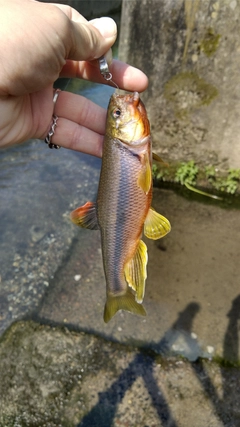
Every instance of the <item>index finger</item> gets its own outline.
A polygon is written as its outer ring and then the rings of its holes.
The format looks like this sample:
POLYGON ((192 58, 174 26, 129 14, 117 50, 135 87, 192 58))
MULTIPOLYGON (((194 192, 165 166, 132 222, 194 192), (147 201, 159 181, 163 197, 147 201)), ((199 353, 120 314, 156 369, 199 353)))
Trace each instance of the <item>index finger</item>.
MULTIPOLYGON (((116 83, 119 88, 129 91, 134 91, 143 92, 147 88, 148 84, 148 79, 146 75, 140 70, 121 61, 114 59, 111 64, 109 68, 112 75, 112 79, 114 83, 116 83)), ((114 84, 110 81, 106 82, 106 81, 100 73, 99 67, 95 64, 91 62, 81 61, 82 62, 68 60, 62 69, 60 76, 70 78, 80 78, 94 82, 99 83, 108 84, 114 87, 114 84)))

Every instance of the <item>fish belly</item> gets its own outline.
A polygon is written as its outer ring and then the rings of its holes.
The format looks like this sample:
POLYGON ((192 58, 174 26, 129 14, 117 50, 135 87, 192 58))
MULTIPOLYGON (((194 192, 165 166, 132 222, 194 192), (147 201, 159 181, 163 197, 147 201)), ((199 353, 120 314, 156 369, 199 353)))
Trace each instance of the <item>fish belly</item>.
POLYGON ((97 202, 97 215, 101 233, 103 261, 107 285, 107 292, 113 295, 123 295, 127 290, 128 286, 124 274, 124 267, 129 260, 133 258, 135 252, 141 237, 143 225, 151 203, 151 190, 147 196, 137 184, 139 173, 142 166, 139 158, 125 147, 117 140, 113 140, 110 144, 108 139, 104 145, 104 150, 97 202))

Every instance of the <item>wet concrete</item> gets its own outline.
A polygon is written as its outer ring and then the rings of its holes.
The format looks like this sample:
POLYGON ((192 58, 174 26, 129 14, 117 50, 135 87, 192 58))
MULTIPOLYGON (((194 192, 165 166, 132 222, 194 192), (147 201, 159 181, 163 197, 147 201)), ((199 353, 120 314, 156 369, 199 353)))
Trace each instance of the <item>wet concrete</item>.
POLYGON ((107 325, 103 323, 102 315, 105 299, 105 283, 102 265, 100 236, 98 231, 80 230, 69 252, 69 258, 56 274, 49 287, 42 302, 41 308, 36 313, 37 318, 42 321, 68 325, 81 330, 89 331, 119 342, 144 346, 165 354, 181 354, 193 361, 200 356, 209 357, 218 356, 235 362, 239 359, 238 323, 240 303, 239 284, 239 266, 237 260, 240 254, 239 240, 240 236, 239 211, 223 209, 214 204, 210 206, 183 198, 172 191, 155 189, 153 207, 171 220, 172 232, 160 241, 146 241, 149 253, 148 274, 144 304, 148 314, 146 318, 137 317, 125 312, 119 313, 107 325))
POLYGON ((111 343, 88 334, 72 332, 65 328, 54 328, 30 322, 18 322, 6 333, 0 347, 0 427, 7 427, 160 427, 184 427, 188 426, 201 427, 238 427, 240 423, 240 391, 239 387, 240 375, 239 369, 220 366, 214 362, 202 361, 191 363, 181 359, 164 359, 127 347, 111 343))
MULTIPOLYGON (((41 141, 32 141, 12 148, 0 151, 0 257, 1 261, 0 270, 0 335, 14 321, 33 311, 39 304, 51 279, 62 264, 72 244, 72 240, 78 231, 69 220, 69 213, 78 202, 83 203, 86 197, 94 198, 97 190, 100 166, 100 160, 89 156, 63 149, 59 150, 49 150, 46 144, 41 141)), ((104 88, 105 97, 101 99, 101 104, 106 107, 112 88, 104 88)), ((103 85, 96 85, 91 91, 91 96, 96 98, 96 103, 100 101, 97 89, 103 85)), ((90 99, 89 89, 86 93, 90 99)), ((74 80, 68 88, 75 84, 74 80)))
MULTIPOLYGON (((205 204, 202 199, 187 199, 171 190, 154 188, 153 207, 171 220, 172 232, 163 239, 155 242, 146 239, 149 255, 147 284, 144 304, 148 314, 146 318, 140 318, 127 313, 119 313, 105 326, 102 316, 105 300, 105 282, 102 265, 99 231, 82 230, 71 224, 69 217, 70 211, 88 200, 94 200, 98 183, 100 161, 62 149, 50 151, 43 142, 34 141, 25 145, 0 152, 1 159, 0 182, 0 250, 1 268, 0 295, 0 333, 5 333, 0 343, 0 427, 69 427, 73 426, 94 427, 130 426, 147 427, 223 426, 240 427, 239 328, 240 297, 239 286, 240 225, 238 209, 219 206, 218 202, 205 204), (19 322, 10 327, 11 323, 24 318, 25 322, 19 322), (210 360, 200 360, 200 356, 210 360)), ((106 105, 109 98, 108 94, 103 98, 106 105)))
POLYGON ((10 180, 8 176, 1 179, 0 196, 1 200, 0 213, 0 257, 1 261, 0 316, 0 329, 2 333, 11 322, 32 311, 39 303, 51 278, 62 263, 70 246, 76 231, 70 224, 68 219, 69 207, 74 200, 69 192, 70 188, 74 189, 75 197, 86 188, 94 198, 94 191, 90 184, 98 179, 98 168, 89 164, 87 167, 84 157, 62 150, 62 154, 58 152, 46 153, 46 145, 38 140, 23 146, 19 152, 13 149, 7 152, 1 164, 8 165, 8 173, 12 175, 10 180), (80 168, 85 175, 81 182, 74 180, 80 168))

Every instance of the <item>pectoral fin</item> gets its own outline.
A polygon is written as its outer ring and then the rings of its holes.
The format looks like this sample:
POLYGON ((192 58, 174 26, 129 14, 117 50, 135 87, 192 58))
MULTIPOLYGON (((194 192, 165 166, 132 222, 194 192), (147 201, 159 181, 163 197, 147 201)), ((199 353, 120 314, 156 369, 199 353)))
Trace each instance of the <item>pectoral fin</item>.
POLYGON ((145 281, 147 276, 147 272, 146 268, 148 259, 147 248, 144 242, 140 240, 136 251, 134 256, 125 266, 124 271, 126 280, 128 284, 136 293, 135 298, 138 303, 140 303, 143 301, 145 290, 145 281))
POLYGON ((170 221, 169 223, 168 219, 158 213, 152 208, 150 208, 147 215, 144 225, 144 232, 145 236, 151 239, 155 240, 165 236, 166 234, 170 232, 171 228, 170 221))
POLYGON ((144 153, 144 154, 141 158, 141 163, 142 165, 141 170, 138 177, 138 185, 144 192, 144 193, 148 194, 149 190, 151 189, 152 181, 152 173, 151 166, 149 161, 149 157, 148 153, 144 153))
POLYGON ((99 229, 96 212, 96 204, 92 202, 88 202, 82 206, 76 209, 71 213, 70 217, 71 219, 76 225, 93 230, 99 229))
POLYGON ((125 310, 139 315, 146 316, 146 312, 143 306, 135 301, 135 297, 129 288, 126 293, 123 295, 118 296, 112 295, 108 295, 107 298, 104 311, 104 322, 107 323, 111 320, 112 317, 116 314, 118 310, 125 310))

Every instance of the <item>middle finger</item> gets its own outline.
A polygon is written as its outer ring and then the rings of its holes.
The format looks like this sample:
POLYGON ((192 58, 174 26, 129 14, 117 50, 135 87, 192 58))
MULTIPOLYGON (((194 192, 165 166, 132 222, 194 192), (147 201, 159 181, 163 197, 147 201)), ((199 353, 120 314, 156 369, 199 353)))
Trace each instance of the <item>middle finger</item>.
POLYGON ((106 110, 81 95, 73 94, 69 92, 61 91, 59 94, 55 107, 54 112, 57 116, 71 121, 84 126, 89 129, 102 135, 104 135, 105 131, 106 117, 106 110))

